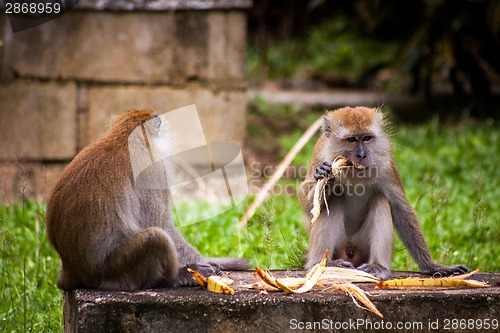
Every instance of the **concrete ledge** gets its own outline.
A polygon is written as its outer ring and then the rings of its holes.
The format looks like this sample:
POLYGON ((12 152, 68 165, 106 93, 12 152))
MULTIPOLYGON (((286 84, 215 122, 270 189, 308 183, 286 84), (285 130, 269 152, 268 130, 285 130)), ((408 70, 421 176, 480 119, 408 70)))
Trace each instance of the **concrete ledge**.
MULTIPOLYGON (((78 290, 64 294, 65 332, 260 332, 284 332, 312 328, 327 331, 371 331, 380 330, 391 332, 401 331, 432 332, 489 331, 484 329, 486 323, 499 325, 500 311, 500 273, 482 273, 475 275, 475 279, 489 282, 493 287, 485 289, 462 289, 427 291, 405 290, 374 290, 372 284, 360 286, 370 293, 370 298, 386 318, 381 319, 369 312, 356 307, 350 298, 338 292, 315 292, 298 295, 288 295, 282 292, 261 295, 256 291, 239 291, 234 295, 220 295, 198 288, 159 289, 134 292, 107 292, 87 290, 78 290)), ((252 272, 232 272, 231 277, 237 281, 236 290, 240 284, 253 281, 252 272)), ((287 276, 301 276, 303 272, 286 272, 287 276)), ((398 273, 394 276, 408 276, 408 273, 398 273)), ((274 272, 281 277, 285 272, 274 272)))
POLYGON ((407 94, 383 92, 379 91, 371 91, 347 89, 340 89, 319 91, 297 90, 265 90, 250 90, 248 93, 249 99, 259 96, 269 103, 286 105, 295 104, 310 107, 318 106, 335 107, 343 107, 347 105, 362 105, 376 107, 384 105, 388 105, 392 107, 408 107, 419 103, 423 103, 423 96, 417 96, 415 97, 407 94))

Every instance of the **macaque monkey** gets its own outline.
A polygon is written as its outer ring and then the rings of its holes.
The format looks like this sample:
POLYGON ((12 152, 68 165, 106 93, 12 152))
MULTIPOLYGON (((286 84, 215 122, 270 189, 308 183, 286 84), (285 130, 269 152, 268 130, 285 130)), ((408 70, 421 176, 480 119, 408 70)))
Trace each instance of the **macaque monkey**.
POLYGON ((188 266, 207 276, 220 273, 220 270, 242 270, 248 267, 247 259, 233 258, 203 258, 197 250, 186 242, 172 222, 168 189, 144 189, 136 184, 132 172, 128 146, 128 137, 134 129, 151 120, 158 134, 149 137, 158 146, 168 146, 170 138, 164 135, 162 120, 149 110, 132 110, 119 115, 109 130, 101 139, 82 150, 65 169, 53 189, 47 208, 47 231, 49 239, 61 257, 62 267, 57 282, 58 287, 64 290, 83 288, 110 290, 134 290, 148 288, 197 285, 195 281, 187 271, 188 266))
POLYGON ((395 227, 402 241, 418 265, 421 271, 428 274, 448 275, 468 272, 468 268, 461 265, 451 266, 440 265, 433 261, 415 213, 407 200, 400 175, 393 158, 389 139, 385 131, 385 121, 382 113, 377 109, 362 107, 348 107, 329 112, 325 115, 321 135, 315 146, 307 176, 299 191, 299 201, 307 216, 306 220, 310 239, 306 265, 308 269, 320 261, 327 248, 330 255, 328 264, 332 266, 355 268, 372 274, 384 280, 389 277, 393 250, 393 226, 395 227), (332 177, 325 188, 325 200, 321 200, 321 214, 311 227, 311 211, 316 181, 328 176, 332 177), (343 170, 338 177, 333 177, 331 163, 339 155, 363 166, 359 169, 352 167, 343 170))

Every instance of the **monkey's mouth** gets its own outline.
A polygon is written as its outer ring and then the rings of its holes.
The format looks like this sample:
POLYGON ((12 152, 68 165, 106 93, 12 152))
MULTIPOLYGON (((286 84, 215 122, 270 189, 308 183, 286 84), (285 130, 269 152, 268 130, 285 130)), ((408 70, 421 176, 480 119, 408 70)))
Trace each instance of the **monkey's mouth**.
POLYGON ((362 170, 367 169, 373 166, 371 165, 367 162, 359 161, 361 162, 355 162, 357 165, 353 168, 361 171, 364 171, 362 170))
POLYGON ((364 159, 360 160, 358 159, 351 159, 348 157, 341 156, 348 160, 347 165, 343 166, 342 168, 345 176, 349 176, 353 179, 369 179, 376 178, 378 174, 377 167, 372 164, 370 160, 364 159))

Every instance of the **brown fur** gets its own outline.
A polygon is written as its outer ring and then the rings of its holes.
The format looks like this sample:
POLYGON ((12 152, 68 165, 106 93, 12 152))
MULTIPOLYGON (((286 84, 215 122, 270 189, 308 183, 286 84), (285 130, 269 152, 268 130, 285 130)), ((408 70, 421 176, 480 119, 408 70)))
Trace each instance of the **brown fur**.
POLYGON ((153 190, 140 188, 135 182, 132 173, 128 147, 128 137, 135 128, 156 117, 152 110, 132 110, 119 115, 108 132, 101 139, 82 150, 62 173, 53 190, 47 207, 47 231, 50 241, 60 255, 62 262, 62 267, 57 283, 59 288, 66 290, 78 288, 90 288, 120 290, 132 290, 147 288, 182 285, 190 285, 194 283, 185 269, 185 265, 200 265, 200 269, 208 272, 219 269, 217 263, 225 269, 245 269, 247 264, 243 259, 216 258, 204 259, 195 248, 188 244, 172 223, 168 190, 153 190))

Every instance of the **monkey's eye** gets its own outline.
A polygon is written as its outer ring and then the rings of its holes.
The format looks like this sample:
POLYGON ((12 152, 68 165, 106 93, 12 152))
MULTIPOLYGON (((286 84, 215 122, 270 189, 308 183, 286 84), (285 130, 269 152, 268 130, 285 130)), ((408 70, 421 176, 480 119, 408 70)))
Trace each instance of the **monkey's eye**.
POLYGON ((363 137, 363 141, 370 141, 372 138, 373 137, 368 135, 363 137))
POLYGON ((357 141, 358 140, 354 137, 349 137, 348 136, 347 141, 352 143, 357 141))

